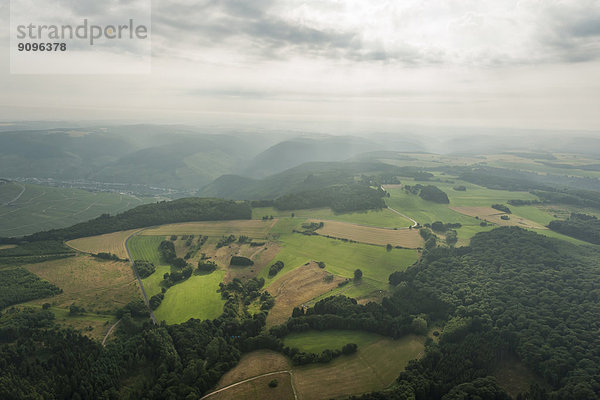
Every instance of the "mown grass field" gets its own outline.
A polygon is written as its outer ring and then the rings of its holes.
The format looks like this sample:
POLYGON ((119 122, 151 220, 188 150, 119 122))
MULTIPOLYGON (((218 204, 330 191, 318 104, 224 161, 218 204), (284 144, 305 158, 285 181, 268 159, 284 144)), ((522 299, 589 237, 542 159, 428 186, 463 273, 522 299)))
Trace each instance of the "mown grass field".
POLYGON ((289 370, 291 367, 291 362, 281 353, 270 350, 259 350, 243 354, 238 364, 224 375, 219 382, 216 388, 219 389, 243 380, 271 372, 289 370))
POLYGON ((398 340, 381 337, 360 347, 354 355, 340 357, 327 364, 321 365, 317 364, 293 368, 294 380, 300 400, 317 400, 334 398, 373 391, 382 389, 392 384, 411 359, 419 358, 423 355, 425 338, 409 335, 398 340))
POLYGON ((319 353, 326 349, 334 350, 342 348, 345 344, 352 343, 357 344, 359 348, 379 340, 382 337, 373 333, 349 330, 327 330, 325 331, 309 331, 298 333, 294 333, 287 335, 284 339, 284 345, 293 348, 297 348, 301 351, 315 353, 319 353))
MULTIPOLYGON (((419 358, 423 355, 425 337, 408 335, 398 340, 394 340, 374 334, 351 331, 333 331, 315 332, 311 331, 291 336, 292 343, 297 340, 309 348, 318 349, 320 340, 331 347, 348 340, 360 343, 357 353, 349 356, 341 356, 327 364, 317 364, 289 367, 289 360, 279 353, 263 350, 245 354, 238 365, 226 374, 216 388, 221 388, 243 380, 267 373, 291 368, 298 398, 302 400, 316 400, 338 398, 383 389, 392 384, 411 359, 419 358), (337 340, 333 332, 338 333, 343 340, 337 340)), ((221 393, 224 399, 233 399, 238 392, 229 389, 221 393)), ((252 387, 239 385, 245 388, 252 387)))
POLYGON ((384 246, 389 244, 406 248, 418 248, 423 246, 424 242, 418 231, 411 229, 401 229, 397 230, 359 225, 350 223, 335 221, 325 221, 313 219, 308 221, 313 222, 323 222, 324 226, 316 231, 319 234, 336 238, 348 239, 362 243, 384 246))
MULTIPOLYGON (((299 399, 306 400, 315 400, 335 398, 382 389, 391 385, 410 360, 423 356, 425 338, 409 335, 398 340, 394 340, 370 333, 339 331, 335 331, 345 340, 360 342, 358 350, 354 355, 340 357, 327 364, 318 364, 290 367, 299 399)), ((282 354, 262 350, 245 354, 239 364, 225 375, 219 384, 219 388, 266 373, 289 369, 289 362, 282 354)), ((318 349, 320 339, 331 347, 339 343, 330 330, 324 332, 306 332, 298 335, 304 335, 303 342, 308 343, 307 348, 318 349)), ((220 393, 232 395, 239 392, 233 392, 229 389, 220 393)), ((227 400, 237 397, 220 397, 227 400)), ((292 337, 292 342, 300 337, 292 337)))
POLYGON ((94 192, 78 189, 60 188, 29 184, 14 183, 0 184, 0 232, 0 236, 21 236, 44 230, 68 226, 94 218, 104 213, 115 214, 145 203, 156 201, 152 198, 139 198, 128 195, 114 193, 94 192), (21 187, 25 188, 23 194, 15 201, 9 205, 5 205, 21 193, 21 187))
POLYGON ((158 321, 164 320, 169 324, 175 324, 184 322, 191 318, 202 319, 213 319, 218 317, 223 311, 223 306, 225 302, 217 291, 219 288, 219 283, 223 281, 225 274, 223 270, 218 270, 206 275, 193 275, 185 281, 170 287, 166 293, 163 301, 159 307, 155 310, 155 315, 158 321))
POLYGON ((331 209, 326 208, 286 211, 281 211, 271 207, 265 207, 261 208, 253 208, 252 219, 260 219, 264 216, 273 216, 277 218, 281 218, 290 217, 293 212, 296 218, 304 218, 321 219, 359 224, 378 227, 407 227, 413 224, 409 220, 387 209, 379 210, 372 210, 360 212, 336 214, 331 209))
POLYGON ((264 238, 277 221, 277 219, 264 221, 260 220, 243 220, 221 221, 194 222, 163 225, 158 227, 147 229, 142 232, 143 235, 176 235, 189 234, 211 236, 220 236, 233 234, 237 236, 244 235, 253 238, 264 238))
POLYGON ((125 241, 129 236, 139 230, 137 229, 133 229, 131 230, 123 231, 101 235, 76 239, 66 242, 67 245, 75 249, 83 252, 92 253, 106 252, 114 254, 123 259, 129 258, 125 246, 125 241))
POLYGON ((214 400, 291 400, 295 399, 291 381, 291 375, 285 372, 257 378, 239 385, 234 386, 222 392, 207 397, 207 399, 214 400), (269 382, 275 378, 279 384, 274 388, 269 387, 269 382))
POLYGON ((151 262, 156 266, 158 266, 162 264, 158 250, 158 247, 163 240, 165 240, 165 236, 148 236, 136 235, 129 240, 128 245, 133 260, 143 260, 151 262))
POLYGON ((91 312, 112 312, 129 302, 140 298, 140 292, 129 263, 100 260, 87 255, 82 255, 23 266, 28 270, 42 278, 47 280, 63 290, 62 294, 46 299, 31 301, 35 304, 51 303, 54 307, 65 308, 74 303, 91 312))

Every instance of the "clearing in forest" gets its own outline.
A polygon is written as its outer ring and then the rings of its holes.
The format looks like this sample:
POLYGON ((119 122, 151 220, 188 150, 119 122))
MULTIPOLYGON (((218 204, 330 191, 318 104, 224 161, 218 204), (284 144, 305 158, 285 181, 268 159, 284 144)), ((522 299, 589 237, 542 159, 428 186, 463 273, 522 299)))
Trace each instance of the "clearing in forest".
POLYGON ((219 292, 219 283, 223 282, 225 272, 220 269, 209 274, 194 274, 186 280, 170 287, 165 294, 164 299, 158 308, 154 312, 158 322, 163 320, 168 324, 175 324, 182 323, 191 318, 202 319, 213 319, 219 317, 223 312, 223 307, 225 303, 219 292))
MULTIPOLYGON (((383 389, 392 384, 411 359, 416 359, 423 355, 425 337, 411 335, 395 340, 375 334, 356 332, 360 336, 370 337, 368 340, 362 340, 356 353, 352 355, 343 355, 326 364, 316 364, 290 367, 299 400, 317 400, 343 397, 383 389)), ((260 375, 286 369, 287 358, 277 353, 261 350, 244 355, 240 363, 225 375, 217 387, 221 388, 260 375)), ((219 393, 223 397, 210 396, 209 399, 232 399, 244 392, 247 397, 238 398, 261 399, 257 395, 265 396, 273 392, 261 391, 268 388, 268 384, 273 375, 251 381, 256 383, 250 385, 243 383, 219 393)), ((330 340, 333 331, 312 332, 303 333, 309 340, 318 340, 317 336, 322 335, 324 340, 330 340)), ((293 399, 293 393, 290 397, 277 397, 283 399, 293 399)), ((267 399, 273 397, 261 397, 267 399)))
MULTIPOLYGON (((392 384, 410 360, 423 356, 425 338, 413 335, 408 335, 397 340, 376 335, 376 339, 370 343, 359 347, 357 353, 349 356, 341 356, 326 364, 316 364, 294 367, 293 372, 296 389, 300 400, 317 400, 341 397, 373 391, 380 390, 392 384)), ((329 335, 325 331, 323 335, 329 335)))

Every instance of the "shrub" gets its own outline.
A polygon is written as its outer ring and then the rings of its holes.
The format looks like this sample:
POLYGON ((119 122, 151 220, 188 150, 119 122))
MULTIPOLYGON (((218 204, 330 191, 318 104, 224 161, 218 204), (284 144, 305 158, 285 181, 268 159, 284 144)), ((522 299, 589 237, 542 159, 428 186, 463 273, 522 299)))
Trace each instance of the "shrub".
POLYGON ((273 277, 274 276, 280 271, 284 268, 284 264, 282 261, 278 261, 269 267, 269 277, 273 277))
POLYGON ((232 257, 230 261, 230 265, 239 266, 250 266, 254 264, 254 262, 250 259, 246 257, 240 256, 232 256, 232 257))

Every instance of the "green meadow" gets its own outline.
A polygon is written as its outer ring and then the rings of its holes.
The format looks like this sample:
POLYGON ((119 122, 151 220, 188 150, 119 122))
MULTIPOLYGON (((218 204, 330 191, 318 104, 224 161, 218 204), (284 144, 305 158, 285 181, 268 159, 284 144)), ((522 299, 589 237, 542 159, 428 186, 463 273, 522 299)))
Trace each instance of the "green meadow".
POLYGON ((359 348, 367 344, 377 340, 382 337, 376 334, 362 331, 348 330, 337 330, 315 331, 305 331, 307 332, 294 333, 287 335, 284 339, 285 346, 292 348, 297 348, 301 351, 315 353, 319 353, 326 349, 334 350, 341 349, 345 344, 352 343, 357 344, 359 348))
POLYGON ((361 269, 363 273, 362 283, 366 291, 371 291, 375 289, 388 289, 388 276, 393 272, 405 269, 417 260, 418 254, 416 250, 404 249, 395 249, 388 251, 383 247, 357 243, 350 243, 318 236, 309 236, 298 234, 282 234, 278 241, 283 248, 274 259, 283 261, 285 265, 284 269, 271 279, 268 275, 268 268, 263 269, 259 275, 265 278, 267 286, 271 282, 288 272, 312 260, 317 261, 323 261, 326 265, 326 272, 352 279, 355 269, 361 269))
POLYGON ((378 227, 407 227, 412 225, 411 221, 392 211, 387 209, 379 210, 372 210, 360 212, 336 214, 329 208, 310 209, 304 210, 282 211, 276 209, 272 207, 265 207, 261 208, 253 208, 252 219, 259 219, 265 216, 271 216, 278 218, 290 217, 293 212, 295 218, 312 219, 321 219, 338 221, 378 227))
POLYGON ((225 271, 218 270, 206 275, 193 275, 185 281, 169 288, 166 293, 164 299, 161 304, 154 312, 157 320, 164 321, 169 324, 175 324, 184 322, 191 318, 202 319, 213 319, 222 314, 225 301, 221 298, 221 294, 216 291, 219 289, 219 283, 223 282, 225 271))

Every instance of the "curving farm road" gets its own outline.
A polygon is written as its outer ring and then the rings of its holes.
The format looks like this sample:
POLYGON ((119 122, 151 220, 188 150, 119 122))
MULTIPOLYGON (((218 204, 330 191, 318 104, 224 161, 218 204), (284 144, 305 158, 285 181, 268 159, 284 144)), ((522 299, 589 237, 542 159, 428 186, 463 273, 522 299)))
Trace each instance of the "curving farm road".
POLYGON ((293 381, 293 375, 291 370, 279 370, 281 371, 276 371, 259 375, 254 377, 243 380, 232 384, 225 387, 212 392, 202 397, 201 400, 231 388, 247 382, 261 378, 267 376, 275 375, 283 373, 288 373, 290 376, 292 389, 293 391, 295 400, 299 400, 297 394, 293 381))

